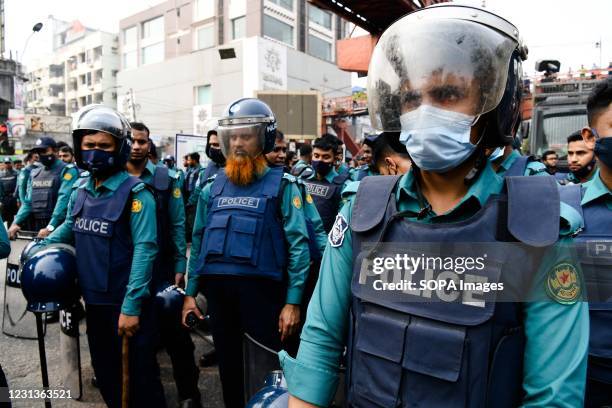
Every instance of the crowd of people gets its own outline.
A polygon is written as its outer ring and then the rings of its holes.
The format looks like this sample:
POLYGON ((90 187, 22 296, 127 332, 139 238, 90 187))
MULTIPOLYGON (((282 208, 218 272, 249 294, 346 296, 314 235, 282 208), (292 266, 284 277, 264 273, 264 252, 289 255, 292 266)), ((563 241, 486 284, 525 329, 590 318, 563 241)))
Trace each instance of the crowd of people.
POLYGON ((166 406, 155 353, 163 346, 170 356, 181 405, 199 407, 208 390, 198 390, 198 370, 188 329, 209 319, 226 408, 245 407, 245 334, 279 355, 292 408, 332 405, 343 371, 348 406, 537 406, 598 407, 612 405, 612 315, 609 258, 574 246, 612 238, 612 79, 604 79, 594 87, 587 103, 588 125, 568 137, 568 173, 557 172, 558 155, 550 150, 539 159, 521 153, 516 133, 519 117, 521 63, 528 56, 514 25, 490 12, 449 4, 422 9, 397 21, 380 37, 370 64, 368 97, 373 126, 381 132, 365 138, 357 155, 349 157, 341 139, 326 133, 292 151, 269 106, 255 98, 234 100, 207 135, 205 168, 197 151, 184 156, 181 170, 172 155, 159 161, 146 124, 129 122, 115 110, 99 105, 86 106, 76 116, 72 149, 44 136, 28 154, 18 173, 9 160, 0 176, 3 210, 10 239, 25 229, 39 236, 38 250, 63 243, 75 246, 78 282, 85 309, 90 356, 99 389, 107 406, 121 406, 121 340, 130 338, 130 398, 133 406, 166 406), (466 259, 462 244, 495 244, 482 268, 473 274, 415 268, 405 275, 394 267, 381 274, 371 272, 375 258, 395 259, 404 250, 422 257, 446 255, 466 259), (383 294, 375 284, 425 280, 439 272, 445 279, 507 285, 501 300, 455 296, 453 291, 416 289, 383 294), (154 300, 171 292, 181 299, 177 314, 162 317, 154 300), (202 310, 197 296, 206 298, 207 311, 202 310), (409 58, 426 51, 429 58, 409 58))

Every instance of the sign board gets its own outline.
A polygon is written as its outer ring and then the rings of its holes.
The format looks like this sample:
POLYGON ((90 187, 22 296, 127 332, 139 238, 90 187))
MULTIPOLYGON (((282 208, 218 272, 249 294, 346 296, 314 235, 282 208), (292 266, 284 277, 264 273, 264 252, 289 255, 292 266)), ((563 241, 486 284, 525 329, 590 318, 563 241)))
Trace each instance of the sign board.
POLYGON ((196 135, 206 136, 208 131, 216 126, 217 121, 212 116, 212 104, 205 104, 203 105, 197 105, 193 106, 193 134, 196 135))
POLYGON ((8 122, 7 120, 8 128, 8 133, 9 137, 20 138, 26 135, 25 118, 24 111, 21 109, 9 109, 8 114, 8 122))
POLYGON ((197 151, 200 155, 200 165, 206 166, 208 162, 208 158, 205 153, 207 137, 203 136, 182 134, 176 134, 175 145, 175 157, 177 162, 177 166, 181 166, 183 156, 197 151))

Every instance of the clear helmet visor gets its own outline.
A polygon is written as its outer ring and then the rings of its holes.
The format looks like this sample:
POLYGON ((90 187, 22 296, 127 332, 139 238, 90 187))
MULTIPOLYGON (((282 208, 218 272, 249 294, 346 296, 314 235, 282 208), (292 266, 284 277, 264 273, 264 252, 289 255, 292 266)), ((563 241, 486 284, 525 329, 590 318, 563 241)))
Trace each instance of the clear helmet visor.
POLYGON ((253 157, 262 152, 265 141, 265 129, 268 124, 262 123, 252 123, 248 124, 235 124, 219 125, 217 129, 218 138, 223 155, 227 158, 233 155, 240 154, 245 154, 253 157))
MULTIPOLYGON (((505 89, 508 72, 508 63, 519 41, 488 26, 472 21, 448 18, 418 18, 418 12, 403 18, 391 26, 382 36, 373 53, 368 72, 368 102, 372 125, 379 131, 402 131, 400 116, 404 115, 404 123, 407 117, 418 117, 423 108, 429 112, 442 110, 456 112, 458 120, 472 119, 494 109, 501 100, 505 89)), ((418 124, 412 122, 412 129, 436 125, 428 120, 419 120, 418 124)))

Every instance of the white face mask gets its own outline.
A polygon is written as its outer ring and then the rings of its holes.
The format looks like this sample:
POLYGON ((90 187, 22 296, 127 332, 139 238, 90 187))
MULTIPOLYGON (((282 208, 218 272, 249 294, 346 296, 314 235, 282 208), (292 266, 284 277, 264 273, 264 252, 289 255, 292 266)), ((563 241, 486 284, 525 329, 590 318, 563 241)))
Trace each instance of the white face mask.
POLYGON ((470 130, 477 117, 434 107, 429 105, 422 105, 413 111, 405 113, 400 116, 401 129, 400 140, 405 146, 416 166, 424 170, 442 173, 457 167, 467 159, 477 147, 470 142, 470 130))

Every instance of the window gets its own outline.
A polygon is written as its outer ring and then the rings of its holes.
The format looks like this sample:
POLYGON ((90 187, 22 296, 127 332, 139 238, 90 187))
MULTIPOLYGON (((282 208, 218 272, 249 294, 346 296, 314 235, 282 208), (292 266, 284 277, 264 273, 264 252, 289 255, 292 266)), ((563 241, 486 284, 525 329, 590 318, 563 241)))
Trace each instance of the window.
POLYGON ((308 35, 308 53, 313 56, 329 61, 332 61, 332 44, 329 42, 321 39, 312 35, 308 35))
POLYGON ((232 20, 232 39, 238 39, 246 37, 246 18, 247 17, 243 16, 242 17, 236 18, 232 20))
POLYGON ((215 16, 214 4, 214 0, 195 0, 195 21, 197 21, 213 17, 215 16))
POLYGON ((198 86, 196 89, 196 104, 199 105, 209 104, 212 103, 211 86, 209 85, 205 85, 203 86, 198 86))
POLYGON ((143 65, 160 62, 164 60, 164 43, 160 42, 146 47, 143 47, 142 50, 141 60, 143 65))
POLYGON ((293 46, 293 28, 292 26, 281 21, 268 15, 264 15, 264 27, 263 31, 265 36, 269 37, 288 44, 293 46))
POLYGON ((293 0, 267 0, 271 3, 273 3, 286 9, 290 11, 293 11, 293 0))
POLYGON ((210 24, 197 29, 196 36, 197 34, 197 49, 202 49, 212 47, 215 45, 214 30, 214 24, 210 24))
POLYGON ((332 14, 329 12, 320 9, 310 4, 309 5, 309 20, 312 22, 317 24, 330 30, 332 29, 332 14))
POLYGON ((125 47, 135 47, 137 43, 137 27, 135 26, 123 30, 123 42, 125 47))
POLYGON ((126 69, 135 68, 137 65, 137 51, 131 51, 123 54, 123 68, 126 69))
POLYGON ((154 19, 142 23, 142 39, 163 39, 164 35, 164 26, 163 15, 154 19))

